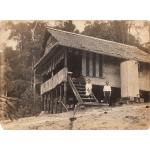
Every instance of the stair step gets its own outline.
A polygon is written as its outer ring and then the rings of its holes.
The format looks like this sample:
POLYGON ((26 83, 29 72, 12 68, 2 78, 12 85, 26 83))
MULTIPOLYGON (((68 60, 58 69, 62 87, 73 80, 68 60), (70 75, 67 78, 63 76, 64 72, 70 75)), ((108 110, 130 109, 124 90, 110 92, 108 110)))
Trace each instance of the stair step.
POLYGON ((86 89, 85 86, 78 86, 75 88, 80 89, 86 89))
POLYGON ((82 98, 83 101, 96 101, 92 98, 82 98))
POLYGON ((80 82, 73 82, 74 84, 83 85, 85 86, 87 84, 80 82))
POLYGON ((78 90, 79 94, 85 94, 86 93, 84 89, 83 91, 78 90))
POLYGON ((81 85, 85 86, 85 84, 74 82, 73 83, 77 85, 81 85))
POLYGON ((73 82, 76 83, 86 84, 87 83, 83 80, 77 79, 72 79, 73 82))
POLYGON ((91 98, 89 96, 84 94, 80 94, 81 97, 91 98))
POLYGON ((84 81, 85 83, 85 79, 83 78, 72 78, 72 80, 77 80, 84 81))
POLYGON ((76 87, 78 91, 78 92, 83 91, 85 92, 85 87, 76 87))
POLYGON ((84 87, 85 89, 85 85, 81 84, 77 84, 75 83, 73 84, 77 87, 84 87))
POLYGON ((88 106, 103 106, 99 103, 95 102, 84 102, 83 105, 88 106))

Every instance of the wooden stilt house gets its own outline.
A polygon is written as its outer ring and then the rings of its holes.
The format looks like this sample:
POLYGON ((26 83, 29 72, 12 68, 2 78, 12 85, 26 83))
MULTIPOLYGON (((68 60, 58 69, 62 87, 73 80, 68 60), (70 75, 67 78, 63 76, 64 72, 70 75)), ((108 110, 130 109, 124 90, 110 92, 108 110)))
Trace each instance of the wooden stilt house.
MULTIPOLYGON (((40 59, 34 67, 35 77, 35 82, 38 81, 38 76, 42 77, 40 88, 40 92, 42 104, 42 110, 47 111, 51 113, 59 113, 65 111, 65 107, 63 105, 67 107, 78 102, 91 102, 95 100, 95 97, 100 103, 103 98, 103 87, 107 79, 109 81, 112 87, 112 94, 111 99, 114 101, 120 98, 134 98, 138 97, 140 92, 142 92, 142 95, 145 101, 150 101, 150 55, 136 47, 105 40, 92 37, 49 28, 47 28, 44 38, 42 46, 42 55, 40 59), (90 78, 92 83, 93 89, 94 97, 86 97, 85 92, 85 81, 90 78)), ((35 83, 36 88, 36 82, 35 83)))

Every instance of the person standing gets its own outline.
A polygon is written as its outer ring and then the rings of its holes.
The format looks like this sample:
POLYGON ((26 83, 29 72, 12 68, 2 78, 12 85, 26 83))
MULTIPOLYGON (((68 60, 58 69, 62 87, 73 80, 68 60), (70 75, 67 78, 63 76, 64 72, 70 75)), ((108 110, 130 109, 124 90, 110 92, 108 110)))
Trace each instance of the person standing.
POLYGON ((103 90, 104 94, 104 98, 105 102, 109 104, 109 106, 112 106, 112 102, 110 98, 111 96, 111 90, 112 92, 111 87, 109 84, 109 81, 106 81, 106 85, 105 83, 103 90))
POLYGON ((91 96, 92 92, 92 84, 90 79, 88 79, 86 83, 86 96, 91 96))

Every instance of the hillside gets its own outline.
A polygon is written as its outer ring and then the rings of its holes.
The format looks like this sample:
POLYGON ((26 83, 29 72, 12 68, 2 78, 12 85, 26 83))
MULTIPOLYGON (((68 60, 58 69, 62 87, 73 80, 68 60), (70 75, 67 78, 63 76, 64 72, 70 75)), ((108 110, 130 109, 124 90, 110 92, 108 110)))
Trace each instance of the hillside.
POLYGON ((54 130, 72 129, 76 130, 85 130, 90 129, 94 130, 117 129, 148 129, 150 125, 150 104, 148 103, 146 104, 139 104, 125 105, 117 107, 110 108, 105 106, 106 107, 96 108, 87 108, 79 111, 76 116, 77 118, 78 119, 73 122, 73 124, 70 123, 69 118, 73 112, 69 112, 60 114, 42 114, 38 116, 32 117, 21 118, 15 121, 11 122, 7 120, 0 123, 4 129, 16 129, 39 130, 47 129, 54 130))

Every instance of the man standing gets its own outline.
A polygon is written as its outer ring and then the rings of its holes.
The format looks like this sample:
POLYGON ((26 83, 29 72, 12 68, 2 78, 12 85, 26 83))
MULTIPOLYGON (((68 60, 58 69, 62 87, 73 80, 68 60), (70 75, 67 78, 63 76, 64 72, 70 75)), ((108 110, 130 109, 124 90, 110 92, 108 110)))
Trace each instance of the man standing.
POLYGON ((109 81, 106 81, 106 84, 105 84, 103 89, 105 102, 109 104, 109 106, 112 106, 112 102, 110 98, 111 96, 111 86, 109 85, 109 81))

